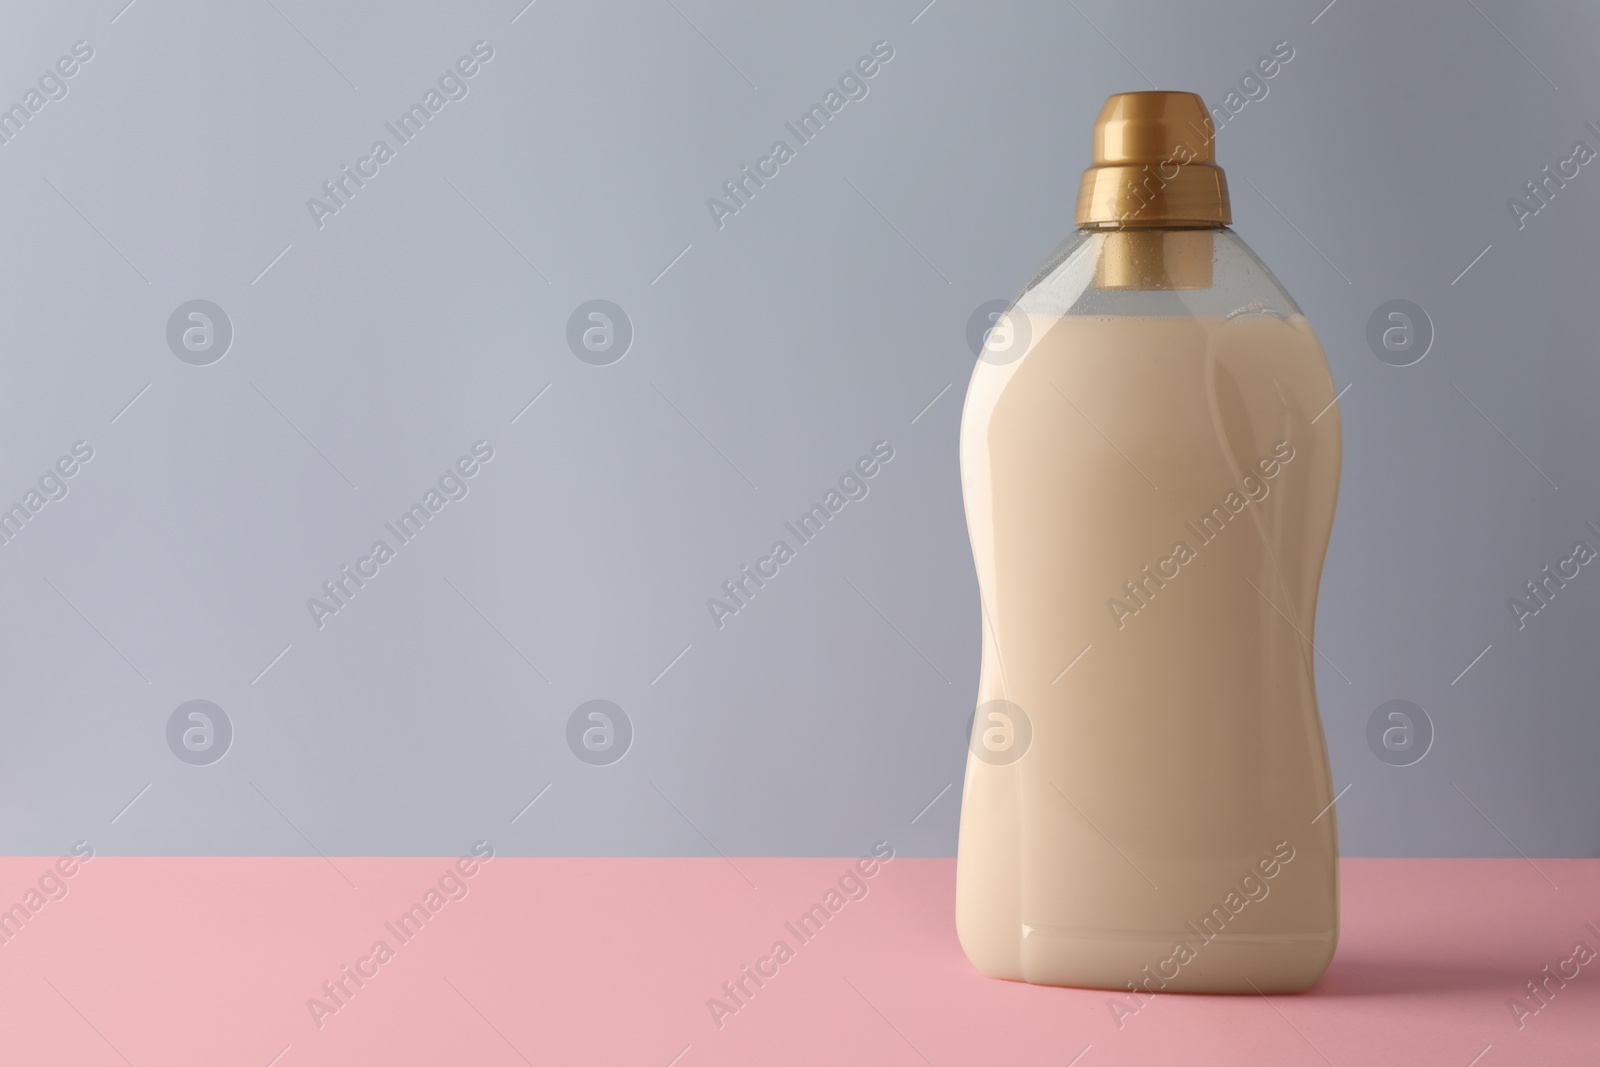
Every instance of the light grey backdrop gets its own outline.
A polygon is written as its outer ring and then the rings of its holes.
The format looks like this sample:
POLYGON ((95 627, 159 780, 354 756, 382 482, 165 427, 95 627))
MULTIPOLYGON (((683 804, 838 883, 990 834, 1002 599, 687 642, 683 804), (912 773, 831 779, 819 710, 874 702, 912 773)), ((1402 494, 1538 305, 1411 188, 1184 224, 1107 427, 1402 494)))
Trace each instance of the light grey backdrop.
POLYGON ((1596 855, 1600 573, 1587 566, 1520 630, 1506 602, 1600 523, 1595 220, 1600 164, 1586 165, 1520 227, 1507 202, 1583 141, 1600 150, 1596 12, 1580 4, 1166 3, 834 3, 784 7, 715 1, 417 3, 103 1, 3 7, 0 102, 24 104, 1 149, 0 504, 18 503, 80 440, 94 451, 0 550, 4 738, 0 765, 0 849, 55 855, 82 837, 107 854, 454 854, 478 836, 524 854, 854 854, 878 837, 909 854, 952 854, 978 657, 977 599, 959 492, 956 440, 972 309, 1013 293, 1068 231, 1091 122, 1108 92, 1154 87, 1198 90, 1214 106, 1281 40, 1295 55, 1219 132, 1238 230, 1279 275, 1320 331, 1343 400, 1345 477, 1318 617, 1319 691, 1350 855, 1596 855), (845 510, 719 630, 705 604, 880 440, 895 456, 845 510), (1366 341, 1369 316, 1392 298, 1416 301, 1433 322, 1431 351, 1407 368, 1382 363, 1366 341), (601 367, 578 359, 566 339, 575 308, 597 298, 622 307, 635 334, 624 359, 601 367), (1368 718, 1391 699, 1420 706, 1435 731, 1425 759, 1392 767, 1367 745, 1368 718), (567 743, 573 709, 598 698, 624 709, 634 736, 620 762, 590 766, 567 743), (223 359, 192 366, 168 345, 168 318, 193 299, 220 306, 234 333, 223 359), (480 440, 494 455, 408 545, 385 530, 480 440), (785 131, 881 40, 894 54, 809 145, 785 131), (480 40, 494 52, 407 144, 387 130, 480 40), (706 203, 781 138, 797 153, 720 229, 706 203), (306 601, 381 538, 396 554, 319 628, 306 601), (315 219, 306 202, 384 139, 395 152, 336 213, 315 219), (204 766, 187 763, 173 711, 193 699, 222 708, 234 736, 192 734, 204 766), (94 54, 35 100, 25 96, 81 40, 94 54))

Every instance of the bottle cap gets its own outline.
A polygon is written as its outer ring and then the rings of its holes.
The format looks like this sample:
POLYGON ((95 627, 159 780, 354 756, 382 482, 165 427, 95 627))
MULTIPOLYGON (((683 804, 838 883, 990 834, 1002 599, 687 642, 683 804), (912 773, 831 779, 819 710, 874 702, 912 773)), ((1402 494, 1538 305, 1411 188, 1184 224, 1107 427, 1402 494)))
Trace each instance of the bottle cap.
POLYGON ((1076 225, 1105 228, 1170 227, 1215 227, 1230 224, 1231 216, 1225 173, 1214 162, 1214 125, 1200 96, 1188 92, 1149 91, 1114 94, 1107 99, 1093 127, 1093 164, 1083 173, 1075 213, 1076 225))

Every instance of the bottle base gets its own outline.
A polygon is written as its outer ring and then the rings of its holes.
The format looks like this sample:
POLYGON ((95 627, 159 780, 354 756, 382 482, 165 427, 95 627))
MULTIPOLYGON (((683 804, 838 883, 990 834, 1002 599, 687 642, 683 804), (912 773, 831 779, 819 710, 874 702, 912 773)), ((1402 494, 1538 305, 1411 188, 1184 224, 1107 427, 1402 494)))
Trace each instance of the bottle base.
POLYGON ((991 977, 1037 984, 1149 993, 1286 994, 1305 992, 1315 985, 1330 964, 1338 938, 1334 930, 1313 933, 1213 934, 1184 930, 1170 933, 1051 928, 1023 925, 1012 952, 966 952, 979 971, 991 977))

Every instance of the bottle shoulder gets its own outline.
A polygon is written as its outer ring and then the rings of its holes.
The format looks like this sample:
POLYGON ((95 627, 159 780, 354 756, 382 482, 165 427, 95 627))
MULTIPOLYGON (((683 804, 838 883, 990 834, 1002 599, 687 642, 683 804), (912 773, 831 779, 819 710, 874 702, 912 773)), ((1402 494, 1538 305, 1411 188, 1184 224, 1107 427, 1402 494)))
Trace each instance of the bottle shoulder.
POLYGON ((1213 229, 1127 230, 1079 229, 1056 248, 1014 301, 1012 311, 1031 317, 1054 317, 1070 315, 1113 316, 1198 316, 1232 318, 1253 314, 1284 318, 1300 315, 1300 308, 1268 268, 1240 236, 1226 227, 1213 229))

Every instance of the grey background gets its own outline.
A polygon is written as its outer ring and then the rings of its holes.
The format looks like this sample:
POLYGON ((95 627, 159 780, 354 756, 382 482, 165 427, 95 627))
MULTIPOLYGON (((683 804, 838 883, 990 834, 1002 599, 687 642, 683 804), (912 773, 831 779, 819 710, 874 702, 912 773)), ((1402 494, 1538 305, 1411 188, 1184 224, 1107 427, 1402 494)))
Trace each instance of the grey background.
POLYGON ((1162 86, 1219 98, 1281 39, 1296 55, 1218 136, 1239 232, 1274 269, 1320 331, 1342 398, 1345 474, 1317 625, 1317 671, 1348 855, 1596 855, 1600 581, 1588 568, 1520 633, 1505 603, 1600 519, 1594 163, 1519 233, 1505 202, 1600 120, 1595 11, 1579 3, 1263 4, 828 3, 783 8, 708 0, 421 4, 116 1, 3 7, 0 100, 12 102, 80 38, 95 56, 1 153, 0 496, 9 505, 80 438, 96 457, 0 554, 4 740, 0 753, 0 850, 55 855, 82 837, 106 854, 453 854, 479 836, 521 854, 849 854, 885 837, 903 854, 951 855, 978 659, 977 598, 959 491, 956 444, 971 309, 1014 292, 1066 233, 1093 118, 1108 92, 1162 86), (480 438, 496 450, 469 490, 319 632, 305 603, 480 438), (719 632, 704 604, 880 438, 897 453, 870 488, 719 632), (881 39, 896 52, 869 87, 720 231, 704 204, 881 39), (481 38, 496 54, 455 101, 319 231, 305 204, 481 38), (1364 341, 1372 309, 1396 297, 1417 301, 1434 320, 1433 351, 1414 367, 1385 366, 1364 341), (567 316, 595 297, 621 304, 636 330, 626 359, 590 367, 566 348, 567 316), (167 316, 197 297, 225 308, 236 336, 220 363, 190 367, 166 348, 167 316), (168 715, 194 698, 218 703, 235 729, 231 751, 208 767, 182 763, 165 744, 168 715), (1367 718, 1395 698, 1427 710, 1436 739, 1420 764, 1393 768, 1367 749, 1367 718), (620 762, 591 767, 566 747, 568 715, 593 698, 625 708, 636 736, 620 762))

